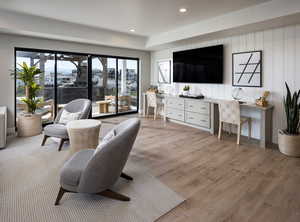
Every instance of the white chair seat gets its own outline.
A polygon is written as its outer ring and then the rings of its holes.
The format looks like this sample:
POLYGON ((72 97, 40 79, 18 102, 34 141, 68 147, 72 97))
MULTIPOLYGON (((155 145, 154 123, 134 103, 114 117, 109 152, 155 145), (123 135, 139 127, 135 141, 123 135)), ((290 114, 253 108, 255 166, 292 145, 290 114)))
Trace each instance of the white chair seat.
POLYGON ((248 122, 248 136, 250 139, 251 135, 251 118, 249 117, 240 116, 240 107, 239 102, 235 101, 223 101, 219 103, 219 112, 220 116, 219 125, 219 133, 218 138, 221 139, 222 129, 223 123, 229 123, 230 125, 230 130, 231 128, 231 124, 236 125, 238 126, 237 135, 237 144, 241 143, 240 142, 241 127, 244 123, 248 122))
POLYGON ((154 120, 155 120, 157 115, 159 111, 159 109, 163 109, 164 104, 160 101, 158 100, 155 92, 148 92, 146 93, 147 99, 147 117, 149 114, 149 109, 150 107, 154 109, 154 120))

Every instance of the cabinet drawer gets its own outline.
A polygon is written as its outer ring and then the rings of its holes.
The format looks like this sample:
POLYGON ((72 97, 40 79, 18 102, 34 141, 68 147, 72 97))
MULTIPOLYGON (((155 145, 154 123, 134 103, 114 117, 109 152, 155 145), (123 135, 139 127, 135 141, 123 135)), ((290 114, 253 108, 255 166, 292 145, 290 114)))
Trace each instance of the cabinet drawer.
POLYGON ((207 128, 210 128, 210 116, 205 114, 196 113, 192 112, 185 112, 185 122, 195 125, 207 128))
POLYGON ((166 100, 166 104, 168 108, 169 107, 182 110, 184 109, 184 99, 173 98, 169 98, 166 100))
POLYGON ((173 119, 181 121, 184 121, 184 111, 182 110, 173 109, 167 108, 167 112, 166 114, 167 118, 173 119))
POLYGON ((209 114, 210 112, 210 108, 209 103, 205 102, 197 101, 185 100, 185 109, 186 111, 195 112, 203 114, 209 114))

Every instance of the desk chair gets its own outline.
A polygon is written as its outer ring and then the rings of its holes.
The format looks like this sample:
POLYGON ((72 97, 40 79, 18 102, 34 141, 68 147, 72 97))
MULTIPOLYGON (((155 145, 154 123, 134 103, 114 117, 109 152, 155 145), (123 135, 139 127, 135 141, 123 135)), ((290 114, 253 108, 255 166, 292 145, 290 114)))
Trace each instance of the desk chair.
POLYGON ((148 117, 149 113, 149 108, 153 108, 154 110, 154 120, 155 120, 158 113, 159 109, 162 109, 163 107, 163 103, 159 102, 158 100, 155 92, 148 92, 146 93, 147 101, 147 110, 146 114, 148 117))
POLYGON ((250 140, 251 136, 251 118, 247 117, 244 117, 240 116, 240 105, 238 101, 222 101, 220 102, 219 103, 219 132, 218 139, 221 139, 222 129, 223 123, 227 123, 235 125, 237 125, 237 143, 239 146, 240 142, 241 127, 244 123, 248 122, 248 137, 250 140))

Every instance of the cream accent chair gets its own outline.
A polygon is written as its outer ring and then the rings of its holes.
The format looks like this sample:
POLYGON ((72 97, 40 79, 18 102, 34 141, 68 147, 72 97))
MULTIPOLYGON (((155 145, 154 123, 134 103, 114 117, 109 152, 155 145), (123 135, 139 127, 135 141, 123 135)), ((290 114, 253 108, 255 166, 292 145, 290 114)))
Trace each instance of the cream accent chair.
POLYGON ((66 124, 60 123, 60 120, 63 110, 65 110, 71 113, 79 112, 81 113, 79 117, 79 119, 88 119, 91 110, 92 104, 91 106, 91 101, 87 99, 75 99, 63 107, 58 113, 55 119, 53 124, 50 124, 44 127, 44 138, 42 142, 41 146, 44 146, 47 139, 47 138, 51 137, 60 138, 61 140, 59 146, 58 151, 61 151, 61 149, 65 141, 69 140, 69 137, 67 129, 66 124))
POLYGON ((158 101, 157 97, 155 92, 146 92, 147 102, 147 116, 149 116, 149 108, 153 108, 154 110, 154 120, 156 120, 156 117, 160 108, 161 110, 163 106, 163 104, 158 101))
POLYGON ((237 125, 237 143, 239 146, 240 142, 241 126, 248 121, 248 137, 250 140, 251 136, 251 118, 247 117, 244 117, 240 116, 240 105, 238 101, 220 101, 219 104, 219 132, 218 139, 221 139, 222 129, 223 123, 227 123, 230 124, 230 132, 231 130, 231 124, 236 125, 237 125))

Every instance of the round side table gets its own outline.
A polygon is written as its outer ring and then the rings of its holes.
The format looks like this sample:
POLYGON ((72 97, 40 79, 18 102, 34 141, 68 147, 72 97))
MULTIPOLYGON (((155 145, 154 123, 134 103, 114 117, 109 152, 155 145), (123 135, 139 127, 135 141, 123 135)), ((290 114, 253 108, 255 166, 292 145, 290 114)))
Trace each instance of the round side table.
POLYGON ((67 126, 68 133, 70 142, 70 154, 73 154, 83 149, 94 149, 98 146, 99 140, 99 134, 101 125, 101 121, 88 119, 84 119, 82 120, 76 120, 68 122, 66 126, 67 126))

